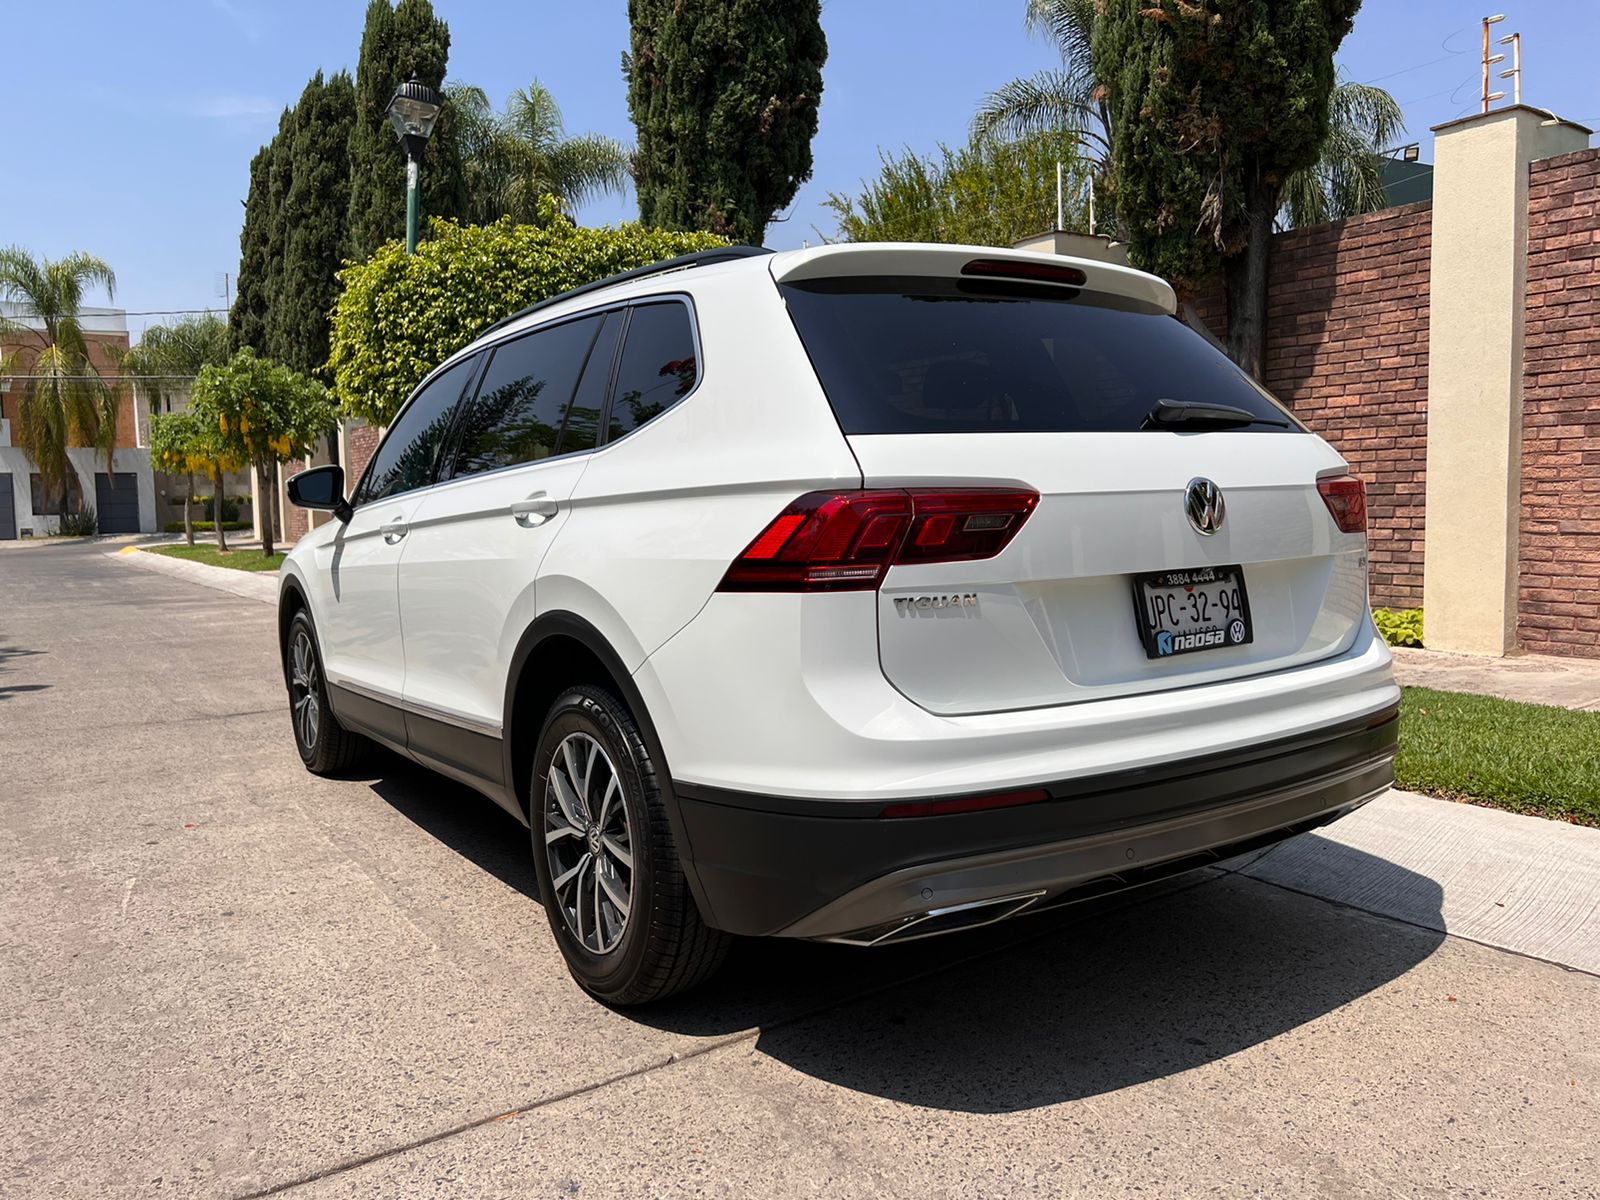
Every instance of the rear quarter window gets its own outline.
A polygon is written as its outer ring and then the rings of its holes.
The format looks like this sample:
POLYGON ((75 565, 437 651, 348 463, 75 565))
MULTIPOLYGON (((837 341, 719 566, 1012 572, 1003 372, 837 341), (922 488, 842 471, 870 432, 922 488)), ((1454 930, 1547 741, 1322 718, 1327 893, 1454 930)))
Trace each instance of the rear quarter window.
POLYGON ((1234 428, 1269 431, 1301 428, 1273 398, 1206 340, 1164 312, 1121 297, 1045 285, 919 277, 827 279, 780 285, 791 316, 844 432, 851 435, 956 432, 1123 432, 1140 430, 1159 399, 1221 404, 1243 409, 1262 422, 1234 428))

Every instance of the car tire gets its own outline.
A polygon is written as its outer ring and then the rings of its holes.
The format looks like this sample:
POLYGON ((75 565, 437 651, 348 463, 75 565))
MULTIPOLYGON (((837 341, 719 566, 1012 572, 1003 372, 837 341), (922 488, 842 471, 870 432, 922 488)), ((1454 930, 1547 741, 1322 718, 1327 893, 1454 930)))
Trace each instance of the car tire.
POLYGON ((345 729, 334 715, 328 702, 325 677, 314 627, 308 613, 302 609, 292 619, 285 642, 284 672, 290 700, 290 712, 296 746, 304 765, 312 774, 327 775, 348 771, 368 755, 373 745, 369 739, 345 729))
POLYGON ((685 878, 663 802, 656 767, 633 716, 619 699, 603 688, 585 685, 572 688, 554 701, 536 746, 529 805, 533 850, 541 897, 557 943, 575 980, 595 997, 618 1007, 658 1001, 702 982, 720 966, 730 942, 728 936, 705 925, 685 878))

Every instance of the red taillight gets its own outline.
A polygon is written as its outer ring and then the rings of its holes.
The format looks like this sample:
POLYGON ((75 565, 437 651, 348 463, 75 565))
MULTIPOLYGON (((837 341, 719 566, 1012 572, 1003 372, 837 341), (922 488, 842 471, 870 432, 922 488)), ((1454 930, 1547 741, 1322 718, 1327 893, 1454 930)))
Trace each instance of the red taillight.
POLYGON ((1338 528, 1344 533, 1366 533, 1367 519, 1364 482, 1352 475, 1318 480, 1318 489, 1338 528))
POLYGON ((1032 512, 1039 499, 1037 492, 994 489, 883 489, 809 493, 792 502, 756 537, 726 572, 719 590, 752 591, 872 590, 878 587, 891 564, 980 560, 1000 553, 1032 512))
POLYGON ((1049 793, 1043 789, 950 798, 930 801, 893 803, 885 807, 879 815, 884 818, 902 818, 959 814, 1040 803, 1050 799, 1049 793))

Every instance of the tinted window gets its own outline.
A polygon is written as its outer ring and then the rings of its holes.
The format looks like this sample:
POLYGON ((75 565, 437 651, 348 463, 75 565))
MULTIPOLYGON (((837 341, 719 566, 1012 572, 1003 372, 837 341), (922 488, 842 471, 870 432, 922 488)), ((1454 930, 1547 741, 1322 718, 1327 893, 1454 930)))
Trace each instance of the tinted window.
POLYGON ((620 361, 609 419, 608 439, 614 440, 655 418, 692 390, 698 375, 694 335, 687 307, 681 303, 671 302, 633 308, 620 361))
POLYGON ((377 452, 363 481, 357 503, 366 503, 432 484, 457 403, 479 359, 475 356, 460 361, 438 375, 418 392, 390 430, 377 452))
POLYGON ((791 314, 838 419, 846 434, 949 432, 1139 431, 1158 399, 1227 404, 1247 411, 1267 423, 1239 427, 1255 431, 1290 428, 1284 411, 1242 371, 1195 332, 1160 311, 1118 297, 1068 290, 928 278, 823 280, 782 287, 791 314))
POLYGON ((474 401, 462 419, 453 474, 468 475, 539 460, 557 453, 563 422, 600 322, 599 316, 561 324, 502 344, 495 349, 474 401))
POLYGON ((604 323, 591 349, 588 361, 567 415, 560 444, 560 453, 567 453, 595 448, 598 441, 601 417, 615 355, 615 350, 625 315, 622 310, 614 310, 604 315, 604 323))

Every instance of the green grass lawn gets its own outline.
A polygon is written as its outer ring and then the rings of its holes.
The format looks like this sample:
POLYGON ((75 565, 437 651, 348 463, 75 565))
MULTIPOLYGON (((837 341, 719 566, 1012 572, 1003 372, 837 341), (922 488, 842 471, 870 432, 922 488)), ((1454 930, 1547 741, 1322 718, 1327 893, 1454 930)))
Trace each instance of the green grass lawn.
POLYGON ((1399 754, 1396 764, 1396 783, 1400 788, 1600 827, 1600 712, 1583 712, 1479 696, 1408 687, 1403 691, 1399 754))
POLYGON ((205 564, 247 571, 277 571, 285 556, 282 551, 269 556, 263 555, 258 547, 222 552, 214 545, 194 545, 179 544, 145 547, 143 551, 205 564))

